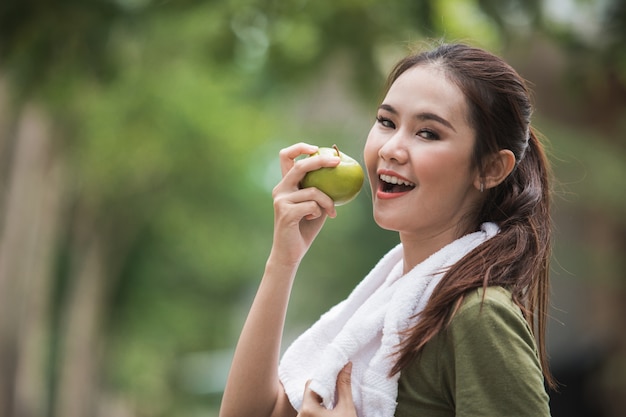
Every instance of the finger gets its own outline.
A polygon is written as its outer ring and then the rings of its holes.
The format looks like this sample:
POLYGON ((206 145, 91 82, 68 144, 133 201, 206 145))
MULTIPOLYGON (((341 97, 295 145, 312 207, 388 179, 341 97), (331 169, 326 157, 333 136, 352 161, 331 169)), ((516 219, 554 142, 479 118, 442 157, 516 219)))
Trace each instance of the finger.
POLYGON ((288 171, 292 168, 295 163, 296 158, 302 155, 310 155, 314 153, 318 150, 317 146, 301 142, 282 149, 279 153, 279 157, 281 168, 282 175, 285 176, 288 171))
POLYGON ((322 403, 322 399, 317 393, 310 389, 310 384, 311 380, 308 380, 305 385, 305 390, 303 396, 302 410, 306 415, 310 414, 316 410, 324 409, 322 403))
POLYGON ((301 218, 308 214, 316 214, 315 218, 321 216, 322 212, 333 218, 336 217, 336 210, 334 202, 331 197, 316 188, 312 187, 294 190, 289 190, 283 183, 273 189, 274 206, 278 209, 282 207, 293 209, 292 205, 297 205, 307 203, 306 206, 302 206, 300 210, 301 218))
POLYGON ((318 206, 316 207, 314 207, 314 211, 311 213, 307 214, 304 218, 309 221, 317 219, 321 217, 323 213, 322 212, 321 208, 318 206))
POLYGON ((282 165, 284 182, 292 187, 299 186, 301 181, 308 172, 317 170, 318 169, 326 167, 332 168, 337 166, 341 161, 340 157, 333 155, 316 155, 313 157, 287 161, 283 161, 282 165))
POLYGON ((348 362, 344 367, 339 373, 337 377, 337 402, 338 406, 348 406, 353 407, 353 400, 351 382, 352 362, 348 362))
POLYGON ((334 219, 337 215, 335 204, 333 200, 326 194, 316 188, 311 188, 309 189, 304 189, 299 192, 308 197, 303 202, 311 201, 315 203, 315 206, 311 205, 307 206, 312 210, 306 218, 308 220, 312 220, 326 215, 334 219))

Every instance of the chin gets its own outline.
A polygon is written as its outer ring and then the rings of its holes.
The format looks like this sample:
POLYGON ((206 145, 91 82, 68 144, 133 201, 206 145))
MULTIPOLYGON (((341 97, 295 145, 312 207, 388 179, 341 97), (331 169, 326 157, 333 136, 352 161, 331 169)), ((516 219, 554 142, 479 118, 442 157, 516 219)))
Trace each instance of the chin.
POLYGON ((373 217, 376 224, 382 229, 392 231, 399 232, 400 228, 398 226, 397 221, 393 218, 391 218, 377 214, 375 210, 373 217))

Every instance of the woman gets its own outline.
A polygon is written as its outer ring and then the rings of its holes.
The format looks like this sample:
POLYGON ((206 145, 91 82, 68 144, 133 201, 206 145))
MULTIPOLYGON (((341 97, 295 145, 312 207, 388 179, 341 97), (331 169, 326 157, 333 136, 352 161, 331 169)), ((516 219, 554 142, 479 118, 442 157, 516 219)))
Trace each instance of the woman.
POLYGON ((279 152, 283 178, 274 190, 275 227, 273 245, 262 280, 239 340, 222 403, 221 416, 446 416, 548 416, 549 408, 544 383, 554 384, 548 368, 544 343, 551 233, 549 209, 548 165, 539 140, 530 125, 531 106, 525 82, 506 62, 481 49, 459 44, 444 44, 434 50, 407 57, 398 63, 389 76, 387 93, 379 108, 363 152, 372 192, 374 219, 381 228, 398 231, 401 243, 387 254, 344 301, 325 314, 288 349, 279 364, 280 341, 291 287, 299 264, 327 217, 337 216, 331 199, 315 188, 300 189, 299 182, 308 171, 338 165, 338 157, 295 158, 315 152, 316 146, 299 143, 279 152))

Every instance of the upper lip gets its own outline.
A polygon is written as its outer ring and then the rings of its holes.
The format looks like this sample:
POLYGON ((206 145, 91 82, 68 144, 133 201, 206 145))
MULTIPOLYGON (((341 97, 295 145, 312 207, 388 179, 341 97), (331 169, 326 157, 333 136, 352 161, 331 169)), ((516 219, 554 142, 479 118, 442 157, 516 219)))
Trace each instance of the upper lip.
POLYGON ((398 184, 403 184, 413 186, 415 186, 415 183, 406 178, 394 171, 385 169, 379 169, 377 173, 379 179, 384 180, 382 181, 398 184))

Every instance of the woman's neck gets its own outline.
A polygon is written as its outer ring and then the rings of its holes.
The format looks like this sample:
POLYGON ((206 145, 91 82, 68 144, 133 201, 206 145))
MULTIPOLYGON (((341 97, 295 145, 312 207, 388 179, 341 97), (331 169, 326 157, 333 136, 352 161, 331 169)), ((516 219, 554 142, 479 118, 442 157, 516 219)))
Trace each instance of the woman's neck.
POLYGON ((407 233, 400 233, 400 239, 403 245, 404 263, 403 273, 406 274, 416 266, 441 249, 455 240, 466 234, 466 231, 460 231, 461 229, 455 225, 455 226, 433 233, 421 233, 417 234, 407 233))

